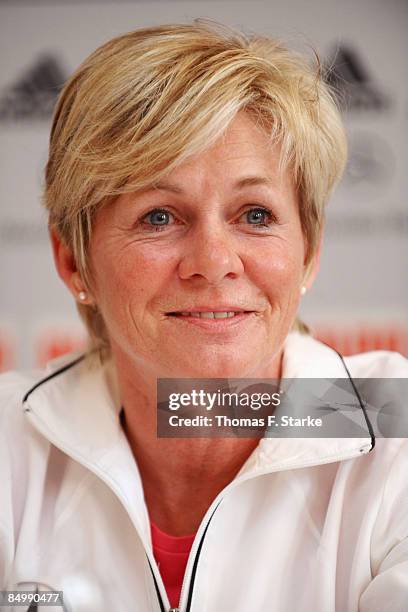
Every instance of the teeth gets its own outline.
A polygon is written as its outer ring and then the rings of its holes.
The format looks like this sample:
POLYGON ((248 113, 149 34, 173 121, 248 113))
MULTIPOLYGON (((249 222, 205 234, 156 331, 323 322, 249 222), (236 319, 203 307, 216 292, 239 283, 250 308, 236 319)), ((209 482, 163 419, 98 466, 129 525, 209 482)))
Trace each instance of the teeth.
POLYGON ((234 314, 239 314, 232 311, 228 312, 227 311, 223 312, 181 312, 180 315, 183 316, 191 316, 197 318, 205 318, 210 319, 217 318, 215 319, 226 318, 230 318, 234 316, 236 315, 234 314))
POLYGON ((200 315, 201 318, 206 318, 210 319, 215 318, 215 313, 213 312, 201 312, 200 315))

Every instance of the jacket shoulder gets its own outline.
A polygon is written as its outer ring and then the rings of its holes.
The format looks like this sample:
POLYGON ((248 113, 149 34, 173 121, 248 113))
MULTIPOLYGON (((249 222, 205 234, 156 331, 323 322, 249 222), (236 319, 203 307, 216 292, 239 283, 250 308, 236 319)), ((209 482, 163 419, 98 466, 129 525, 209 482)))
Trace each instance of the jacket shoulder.
POLYGON ((26 396, 37 386, 52 377, 59 372, 62 372, 67 369, 74 363, 81 360, 86 355, 78 351, 61 356, 47 363, 44 369, 35 369, 27 371, 11 371, 0 374, 0 419, 7 413, 14 410, 17 404, 20 409, 26 396))
POLYGON ((28 372, 20 372, 12 371, 0 375, 0 445, 2 460, 0 471, 10 462, 12 458, 18 463, 23 462, 24 449, 26 445, 28 432, 26 419, 24 417, 24 412, 23 401, 26 394, 41 378, 43 372, 39 370, 28 372))
POLYGON ((24 373, 20 372, 8 372, 0 375, 0 480, 2 487, 0 510, 0 584, 5 585, 14 554, 21 519, 23 512, 28 485, 28 479, 30 464, 30 433, 27 422, 24 417, 23 399, 28 390, 41 378, 41 371, 24 373))
POLYGON ((34 371, 25 372, 11 371, 0 374, 0 414, 3 418, 8 413, 17 409, 22 411, 22 405, 24 397, 31 387, 32 387, 44 376, 44 372, 40 370, 32 370, 34 371))
POLYGON ((384 351, 373 351, 365 353, 359 354, 348 357, 345 357, 345 362, 350 371, 351 375, 357 378, 408 378, 408 359, 396 352, 384 351))

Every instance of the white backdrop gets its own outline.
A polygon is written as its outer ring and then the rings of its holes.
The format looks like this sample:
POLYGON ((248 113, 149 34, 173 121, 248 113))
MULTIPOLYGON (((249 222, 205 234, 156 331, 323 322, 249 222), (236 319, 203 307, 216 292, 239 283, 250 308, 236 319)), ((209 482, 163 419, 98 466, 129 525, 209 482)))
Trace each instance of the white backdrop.
POLYGON ((314 326, 319 335, 347 353, 376 347, 393 348, 408 354, 408 278, 407 135, 408 103, 406 75, 408 4, 402 0, 285 1, 201 1, 177 2, 167 0, 147 2, 44 2, 0 1, 0 131, 0 368, 27 367, 44 362, 48 357, 76 346, 84 336, 72 300, 54 272, 47 236, 45 215, 40 206, 41 181, 46 157, 50 115, 56 89, 76 66, 95 48, 113 36, 142 26, 207 17, 249 30, 282 38, 292 46, 305 50, 312 44, 326 62, 335 62, 348 105, 345 118, 350 140, 350 163, 344 180, 330 203, 320 275, 302 307, 303 318, 314 326))

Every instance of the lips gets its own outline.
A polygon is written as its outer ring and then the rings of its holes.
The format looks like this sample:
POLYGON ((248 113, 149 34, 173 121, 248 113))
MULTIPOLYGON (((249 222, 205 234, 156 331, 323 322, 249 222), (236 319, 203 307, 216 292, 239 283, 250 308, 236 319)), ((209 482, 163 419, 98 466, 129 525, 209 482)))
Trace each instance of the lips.
POLYGON ((234 310, 232 308, 222 310, 201 310, 181 311, 177 311, 168 313, 169 316, 181 317, 185 318, 214 319, 229 319, 247 313, 253 312, 254 311, 234 310))

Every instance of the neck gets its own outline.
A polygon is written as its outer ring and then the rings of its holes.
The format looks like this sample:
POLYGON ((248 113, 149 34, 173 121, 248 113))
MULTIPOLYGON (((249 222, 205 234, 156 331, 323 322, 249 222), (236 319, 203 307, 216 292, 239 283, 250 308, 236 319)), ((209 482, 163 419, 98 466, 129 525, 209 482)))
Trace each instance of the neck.
MULTIPOLYGON (((124 413, 123 426, 141 475, 146 503, 151 520, 162 530, 173 535, 187 535, 195 532, 213 500, 235 477, 258 444, 258 439, 230 438, 157 438, 156 397, 157 375, 148 375, 148 369, 144 368, 142 372, 122 362, 117 354, 114 357, 124 413)), ((280 374, 281 355, 274 370, 268 373, 269 378, 278 378, 280 374)))

